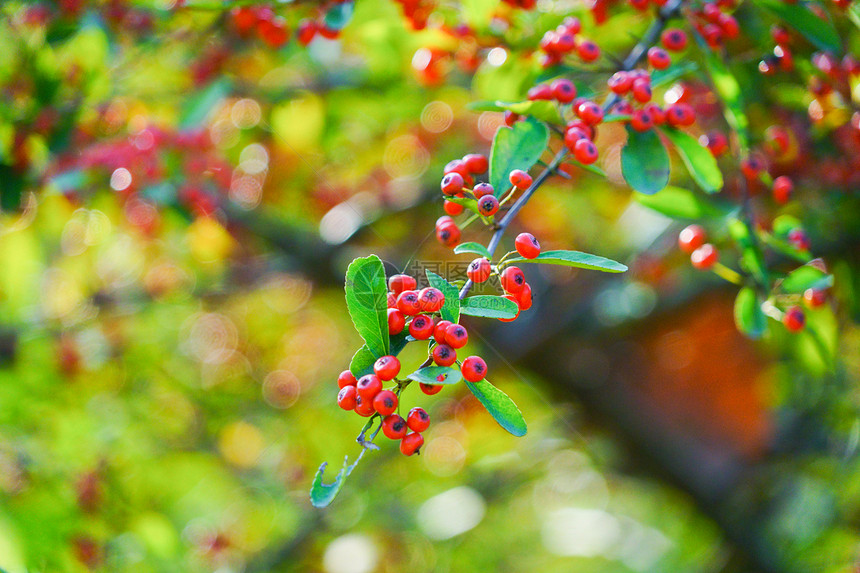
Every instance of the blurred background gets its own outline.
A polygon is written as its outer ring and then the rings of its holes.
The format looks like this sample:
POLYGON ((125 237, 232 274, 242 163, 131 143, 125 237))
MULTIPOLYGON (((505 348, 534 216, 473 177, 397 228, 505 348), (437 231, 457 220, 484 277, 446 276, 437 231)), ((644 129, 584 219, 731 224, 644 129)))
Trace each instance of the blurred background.
MULTIPOLYGON (((376 252, 392 270, 470 261, 436 244, 432 222, 442 213, 437 184, 444 164, 467 153, 487 153, 503 114, 466 109, 471 100, 520 99, 539 73, 527 49, 566 15, 578 12, 606 52, 623 56, 647 26, 648 17, 621 9, 600 29, 580 2, 543 1, 530 13, 490 0, 451 3, 464 22, 481 31, 480 41, 462 40, 437 22, 413 31, 394 1, 273 3, 268 26, 248 27, 238 2, 150 0, 60 0, 56 2, 6 1, 0 7, 0 386, 0 568, 8 573, 67 571, 321 571, 335 573, 462 571, 699 572, 853 572, 860 548, 858 377, 860 373, 858 199, 849 177, 821 179, 809 159, 782 166, 810 179, 788 211, 806 222, 814 248, 837 278, 831 302, 808 316, 823 337, 790 336, 776 327, 759 343, 744 339, 733 323, 734 288, 691 268, 674 243, 684 223, 641 207, 621 179, 618 158, 624 130, 608 124, 601 134, 601 163, 610 181, 582 172, 550 181, 524 209, 515 226, 538 236, 543 246, 596 252, 631 266, 624 276, 562 268, 529 268, 536 306, 513 324, 471 320, 470 349, 487 357, 492 380, 517 402, 530 427, 524 439, 506 434, 463 387, 449 387, 434 397, 406 393, 405 406, 423 405, 433 418, 421 457, 404 458, 390 442, 364 457, 335 502, 323 511, 310 506, 307 490, 319 464, 355 457, 360 420, 335 406, 336 378, 360 344, 343 300, 343 274, 351 258, 376 252), (303 18, 325 28, 306 45, 299 33, 303 18)), ((774 109, 773 88, 752 72, 746 77, 754 126, 805 120, 806 96, 788 90, 774 109)), ((695 72, 658 91, 658 98, 688 98, 703 111, 715 105, 695 72)), ((737 61, 755 66, 755 45, 746 45, 737 61)), ((742 5, 736 16, 743 25, 760 26, 742 5)), ((410 347, 400 359, 418 365, 421 351, 410 347)), ((586 82, 609 65, 574 76, 586 82)), ((466 240, 488 239, 473 229, 466 240)))

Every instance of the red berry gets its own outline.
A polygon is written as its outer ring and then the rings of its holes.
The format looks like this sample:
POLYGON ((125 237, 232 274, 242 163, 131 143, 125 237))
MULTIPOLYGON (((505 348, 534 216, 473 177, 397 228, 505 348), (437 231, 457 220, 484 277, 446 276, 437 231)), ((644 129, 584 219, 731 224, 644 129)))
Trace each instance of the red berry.
POLYGON ((443 245, 447 247, 454 247, 460 242, 461 232, 458 226, 452 223, 436 227, 436 236, 438 241, 443 245))
POLYGON ((433 332, 434 326, 432 319, 425 315, 419 315, 412 320, 409 326, 409 334, 418 340, 424 340, 429 339, 433 332))
POLYGON ((699 138, 699 143, 706 146, 714 157, 719 157, 728 151, 729 146, 727 137, 721 133, 716 131, 712 131, 704 135, 699 138))
POLYGON ((532 177, 526 172, 522 170, 517 169, 510 171, 509 178, 510 184, 521 190, 528 189, 532 185, 533 181, 532 177))
POLYGON ((417 287, 417 282, 415 278, 405 274, 397 274, 391 276, 388 281, 388 286, 395 296, 399 296, 403 292, 409 290, 413 290, 417 287))
POLYGON ((641 109, 634 111, 631 117, 630 125, 635 131, 644 132, 653 127, 653 120, 647 110, 641 109))
POLYGON ((462 191, 465 183, 462 175, 456 172, 452 172, 445 175, 441 181, 440 186, 443 193, 447 195, 454 195, 462 191))
POLYGON ((317 23, 313 20, 305 19, 299 22, 296 32, 297 40, 301 45, 305 46, 309 45, 314 38, 317 32, 317 23))
POLYGON ((489 217, 495 214, 499 208, 499 200, 493 195, 484 195, 477 201, 478 210, 481 215, 489 217))
POLYGON ((600 48, 593 42, 589 40, 581 41, 577 46, 577 52, 580 58, 585 62, 591 62, 597 60, 600 56, 600 48))
POLYGON ((773 39, 776 44, 784 45, 791 43, 791 37, 788 31, 784 27, 773 25, 770 31, 773 39))
POLYGON ((355 386, 346 386, 341 388, 338 394, 337 399, 338 406, 345 410, 354 410, 356 406, 356 399, 357 395, 355 386))
POLYGON ((515 247, 518 253, 525 258, 530 259, 534 259, 540 254, 541 248, 539 243, 535 237, 530 233, 525 233, 525 232, 518 235, 515 240, 515 247))
POLYGON ((692 252, 691 257, 691 262, 694 268, 701 270, 708 270, 718 261, 718 251, 711 243, 706 243, 701 246, 692 252))
POLYGON ((643 106, 643 110, 647 112, 650 115, 653 125, 659 126, 665 124, 665 114, 662 108, 658 105, 652 102, 650 102, 643 106))
POLYGON ((677 28, 668 28, 661 34, 661 41, 666 49, 672 51, 681 51, 687 46, 687 36, 685 32, 677 28))
POLYGON ((485 173, 488 169, 489 166, 487 158, 483 155, 479 154, 469 154, 463 157, 463 160, 469 172, 473 174, 478 174, 485 173))
POLYGON ((453 323, 447 320, 441 320, 437 322, 434 328, 433 336, 435 340, 438 344, 444 343, 445 339, 445 334, 448 327, 453 323))
POLYGON ((585 165, 594 163, 598 157, 598 151, 594 143, 589 139, 580 139, 574 146, 573 152, 576 160, 585 165))
POLYGON ((777 203, 784 204, 788 202, 791 198, 794 186, 792 180, 787 176, 780 176, 775 179, 773 183, 773 187, 772 191, 774 199, 777 203))
POLYGON ((382 381, 374 374, 369 374, 360 378, 357 383, 356 388, 358 396, 370 402, 375 396, 378 393, 382 390, 382 381))
POLYGON ((466 163, 462 160, 455 159, 447 163, 443 170, 443 175, 447 175, 453 173, 458 173, 464 180, 464 182, 469 180, 470 176, 470 172, 466 163))
POLYGON ((424 312, 434 313, 439 311, 445 303, 445 295, 438 289, 434 287, 426 287, 418 292, 419 301, 421 305, 421 310, 424 312))
POLYGON ((810 247, 810 242, 808 236, 804 230, 796 227, 789 232, 788 237, 789 242, 797 249, 801 251, 807 251, 810 247))
POLYGON ((440 366, 451 366, 456 360, 456 350, 446 344, 437 344, 434 348, 431 354, 434 362, 440 366))
POLYGON ((521 292, 514 295, 520 311, 524 311, 529 309, 532 305, 532 290, 529 284, 527 282, 523 288, 521 292))
POLYGON ((444 385, 435 384, 431 384, 419 383, 419 386, 422 392, 427 395, 434 395, 438 393, 443 389, 444 385))
POLYGON ((529 89, 527 95, 527 99, 532 101, 539 100, 549 100, 553 99, 553 93, 552 88, 548 85, 545 84, 541 85, 535 86, 529 89))
POLYGON ((484 379, 487 371, 487 366, 485 361, 479 356, 470 356, 464 360, 461 366, 461 371, 464 378, 468 381, 474 383, 484 379))
POLYGON ((807 306, 811 308, 816 308, 822 306, 826 302, 827 294, 825 290, 809 288, 804 291, 803 295, 803 299, 807 306))
POLYGON ((423 432, 429 427, 430 421, 430 417, 424 409, 419 407, 416 407, 411 409, 407 417, 407 426, 412 430, 416 432, 423 432))
POLYGON ((373 368, 376 375, 381 381, 388 381, 394 379, 400 371, 401 367, 400 361, 394 356, 389 355, 378 358, 375 362, 373 368))
POLYGON ((662 70, 667 68, 671 63, 671 59, 666 51, 658 47, 651 47, 648 51, 648 60, 650 65, 657 70, 662 70))
POLYGON ((689 126, 695 122, 695 113, 692 107, 685 103, 675 103, 668 106, 665 112, 667 122, 674 127, 689 126))
POLYGON ((686 253, 691 253, 703 245, 706 240, 706 232, 700 225, 692 224, 685 228, 679 233, 678 240, 679 248, 686 253))
POLYGON ((513 126, 520 118, 520 115, 513 112, 507 109, 504 114, 504 118, 505 124, 509 127, 513 126))
POLYGON ((396 335, 403 331, 405 324, 405 318, 403 314, 399 309, 393 308, 389 308, 387 318, 389 335, 396 335))
POLYGON ((511 318, 499 318, 500 321, 505 322, 511 322, 517 319, 520 312, 518 299, 515 295, 509 294, 505 294, 503 297, 517 304, 518 309, 516 315, 511 318))
POLYGON ((508 266, 502 272, 500 278, 501 284, 505 291, 511 294, 516 294, 522 291, 526 282, 524 274, 522 270, 515 266, 508 266))
POLYGON ((576 115, 587 124, 592 126, 600 123, 603 119, 604 114, 602 108, 592 101, 582 101, 576 108, 576 115))
POLYGON ((370 417, 376 412, 374 407, 372 398, 363 397, 360 395, 356 395, 356 405, 354 409, 356 413, 363 417, 370 417))
POLYGON ((764 168, 764 166, 760 158, 754 155, 752 155, 742 160, 741 165, 741 170, 744 176, 750 181, 754 181, 758 179, 764 168))
POLYGON ((445 212, 449 215, 454 216, 461 214, 464 210, 464 206, 458 203, 452 201, 445 200, 443 203, 443 208, 445 212))
POLYGON ((414 290, 409 290, 401 293, 397 299, 397 308, 406 316, 411 316, 421 313, 422 307, 419 297, 418 291, 414 290))
POLYGON ((387 309, 396 308, 396 296, 391 291, 387 292, 387 309))
POLYGON ((588 133, 583 129, 579 127, 570 127, 566 129, 564 137, 565 144, 569 150, 569 151, 573 153, 577 142, 581 139, 590 139, 588 133))
POLYGON ((461 325, 457 324, 453 324, 447 328, 445 335, 445 343, 455 349, 459 349, 466 345, 468 338, 468 331, 461 325))
POLYGON ((625 71, 619 71, 609 78, 607 84, 611 91, 619 95, 623 95, 629 91, 632 85, 633 77, 625 71))
POLYGON ((484 257, 480 257, 473 260, 469 265, 467 269, 467 277, 475 283, 480 283, 484 282, 489 278, 491 271, 491 266, 489 260, 484 257))
POLYGON ((792 306, 786 310, 782 317, 782 321, 786 328, 791 332, 799 332, 805 327, 805 316, 803 310, 798 306, 792 306))
POLYGON ((398 401, 397 395, 392 390, 382 390, 373 398, 373 406, 377 413, 384 417, 394 413, 397 407, 398 401))
POLYGON ((473 189, 473 193, 476 199, 481 197, 485 195, 494 195, 494 190, 493 186, 488 183, 481 182, 475 185, 473 189))
POLYGON ((575 86, 569 79, 561 78, 552 82, 551 86, 554 99, 563 104, 572 102, 576 97, 577 91, 575 86))
POLYGON ((410 456, 416 453, 420 453, 420 449, 423 445, 424 441, 423 436, 417 432, 413 432, 402 438, 400 445, 400 452, 407 456, 410 456))
POLYGON ((382 431, 385 436, 391 439, 401 439, 406 435, 408 428, 405 420, 399 414, 392 414, 385 417, 382 423, 382 431))
POLYGON ((277 17, 270 20, 265 20, 259 21, 257 31, 262 40, 271 48, 279 48, 284 45, 288 41, 290 33, 286 25, 286 21, 281 17, 277 17))
POLYGON ((337 380, 339 388, 343 388, 347 386, 354 386, 357 384, 357 380, 350 370, 345 370, 338 376, 338 380, 337 380))

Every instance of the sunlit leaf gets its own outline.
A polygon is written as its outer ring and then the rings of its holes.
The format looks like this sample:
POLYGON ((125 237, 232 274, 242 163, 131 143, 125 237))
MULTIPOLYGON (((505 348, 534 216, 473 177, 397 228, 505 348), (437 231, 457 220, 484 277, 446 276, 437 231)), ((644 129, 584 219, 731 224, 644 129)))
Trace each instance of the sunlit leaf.
POLYGON ((371 353, 378 357, 388 354, 389 346, 387 311, 387 291, 384 267, 380 259, 375 254, 370 256, 353 260, 346 273, 345 288, 347 308, 357 331, 364 341, 371 353))
POLYGON ((426 274, 430 286, 434 287, 440 290, 445 297, 445 301, 440 312, 442 319, 457 323, 459 322, 460 308, 459 289, 437 274, 427 269, 426 274))
POLYGON ((765 331, 767 326, 766 318, 761 308, 761 303, 754 289, 749 287, 743 287, 739 292, 736 298, 734 306, 734 317, 735 323, 738 329, 747 336, 753 339, 759 339, 765 331))
POLYGON ((516 122, 513 127, 504 127, 499 129, 495 136, 490 156, 490 182, 497 197, 502 196, 511 186, 508 178, 511 171, 515 169, 528 170, 538 161, 546 148, 549 138, 549 130, 543 123, 533 119, 516 122))
POLYGON ((706 193, 717 193, 723 186, 723 178, 715 158, 708 149, 700 144, 697 139, 682 131, 671 128, 667 128, 662 131, 674 145, 693 179, 706 193))
POLYGON ((514 257, 506 260, 504 264, 520 263, 518 264, 528 263, 547 264, 567 266, 600 271, 617 273, 626 271, 628 267, 618 262, 601 256, 576 251, 564 250, 554 250, 540 253, 536 258, 528 259, 521 257, 514 257))
POLYGON ((517 314, 519 310, 518 305, 513 301, 501 296, 481 295, 476 295, 465 298, 461 304, 461 314, 478 317, 495 318, 514 318, 517 314))
POLYGON ((668 154, 662 142, 654 130, 639 132, 633 129, 628 124, 626 128, 628 135, 627 143, 622 150, 621 157, 622 173, 625 180, 633 189, 641 193, 654 194, 666 187, 669 181, 670 163, 668 154))
POLYGON ((462 380, 462 373, 458 368, 442 366, 429 366, 420 369, 408 375, 406 378, 421 383, 434 385, 439 384, 455 384, 462 380))
POLYGON ((472 393, 487 410, 500 426, 513 435, 519 437, 524 436, 527 432, 527 425, 520 411, 512 399, 485 379, 475 383, 466 380, 466 384, 472 393))
POLYGON ((454 253, 458 254, 467 253, 473 253, 481 255, 488 259, 492 259, 492 256, 484 245, 474 242, 467 242, 457 245, 454 249, 454 253))

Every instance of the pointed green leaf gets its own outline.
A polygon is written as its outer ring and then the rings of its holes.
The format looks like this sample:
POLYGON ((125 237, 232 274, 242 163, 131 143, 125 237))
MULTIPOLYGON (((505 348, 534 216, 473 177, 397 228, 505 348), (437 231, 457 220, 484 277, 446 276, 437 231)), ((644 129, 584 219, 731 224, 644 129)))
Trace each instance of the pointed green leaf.
MULTIPOLYGON (((352 373, 358 378, 373 372, 373 365, 378 357, 373 354, 368 348, 367 345, 363 345, 353 356, 349 368, 352 373)), ((400 353, 410 340, 407 329, 399 334, 390 337, 389 351, 389 355, 396 356, 400 353)))
POLYGON ((352 465, 347 465, 348 457, 345 457, 343 465, 336 477, 334 482, 327 484, 323 484, 323 474, 328 464, 325 461, 319 468, 313 480, 310 492, 310 499, 313 506, 319 508, 327 507, 334 499, 342 487, 346 479, 358 463, 361 458, 360 456, 352 465))
POLYGON ((487 410, 500 426, 513 435, 519 437, 524 436, 527 432, 527 425, 520 411, 514 402, 505 393, 494 386, 486 380, 482 380, 476 383, 466 381, 466 385, 479 401, 487 410))
POLYGON ((740 263, 742 267, 754 276, 759 283, 764 284, 768 283, 767 272, 763 255, 748 227, 744 222, 739 219, 732 219, 728 224, 729 233, 739 246, 741 251, 740 263))
POLYGON ((523 257, 515 257, 505 260, 504 265, 515 263, 534 263, 560 265, 600 271, 617 273, 626 271, 628 267, 618 262, 601 256, 576 251, 560 250, 542 252, 537 258, 527 259, 523 257))
POLYGON ((467 253, 473 253, 481 255, 488 259, 492 259, 492 256, 484 245, 474 242, 467 242, 457 245, 454 249, 454 253, 458 254, 467 253))
POLYGON ((345 289, 347 307, 355 328, 373 355, 377 357, 389 354, 389 342, 387 312, 387 290, 385 272, 381 261, 376 255, 354 259, 346 272, 345 289))
POLYGON ((654 194, 666 187, 669 181, 670 165, 668 153, 654 129, 639 133, 628 125, 626 129, 628 134, 628 140, 621 153, 622 174, 629 185, 638 192, 648 194, 654 194))
POLYGON ((831 21, 819 18, 804 2, 791 3, 781 0, 759 0, 759 4, 766 7, 806 37, 809 41, 820 49, 836 53, 842 53, 842 44, 839 36, 831 21))
POLYGON ((713 84, 725 107, 724 114, 728 124, 732 127, 736 134, 742 151, 749 150, 749 136, 748 132, 749 122, 744 110, 741 88, 737 80, 725 65, 718 55, 712 51, 700 34, 693 30, 693 35, 704 54, 706 67, 713 84))
POLYGON ((734 308, 734 318, 736 326, 741 332, 750 338, 757 339, 763 335, 766 329, 766 318, 761 308, 761 301, 758 300, 755 290, 749 287, 743 287, 739 292, 736 298, 734 308))
POLYGON ((697 139, 682 131, 671 128, 667 128, 662 131, 674 145, 693 179, 706 193, 715 193, 721 190, 723 186, 723 178, 715 158, 708 149, 700 144, 697 139))
POLYGON ((634 194, 635 200, 646 207, 673 218, 690 219, 717 218, 729 214, 730 208, 716 203, 689 190, 672 186, 668 186, 658 194, 652 195, 634 194))
POLYGON ((426 274, 430 286, 434 287, 440 290, 445 297, 445 302, 440 312, 442 319, 457 323, 459 322, 460 308, 459 289, 437 274, 427 269, 426 274))
POLYGON ((435 385, 438 384, 454 384, 462 381, 462 373, 458 368, 438 366, 429 366, 420 369, 408 375, 406 378, 420 383, 435 385))
POLYGON ((558 107, 554 101, 540 100, 535 101, 511 102, 497 101, 496 103, 500 109, 510 111, 525 116, 532 116, 538 119, 552 123, 559 124, 564 123, 562 116, 559 112, 558 107))
POLYGON ((515 317, 519 311, 518 305, 513 301, 501 296, 481 295, 475 295, 464 299, 461 303, 461 314, 478 317, 511 319, 515 317))
POLYGON ((828 274, 813 266, 809 265, 803 265, 787 275, 780 285, 781 290, 786 293, 800 294, 810 288, 818 290, 828 288, 833 285, 833 276, 828 274))
POLYGON ((496 133, 490 155, 490 183, 493 187, 496 196, 500 197, 510 188, 509 175, 512 170, 517 169, 527 171, 538 161, 546 148, 549 140, 549 129, 541 122, 531 118, 527 120, 515 123, 513 127, 502 127, 496 133))
POLYGON ((697 70, 698 66, 696 62, 688 61, 681 62, 683 63, 674 64, 663 70, 654 70, 651 74, 651 85, 652 89, 671 83, 689 72, 697 70))

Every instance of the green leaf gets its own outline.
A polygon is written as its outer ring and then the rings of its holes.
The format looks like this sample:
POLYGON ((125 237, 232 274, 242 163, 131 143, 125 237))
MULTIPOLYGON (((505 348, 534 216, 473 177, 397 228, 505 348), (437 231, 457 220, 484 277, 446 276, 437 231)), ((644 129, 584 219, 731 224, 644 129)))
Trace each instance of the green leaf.
POLYGON ((821 19, 804 3, 789 3, 782 0, 759 0, 758 4, 763 5, 804 35, 809 41, 820 49, 836 53, 842 53, 842 44, 839 36, 835 28, 830 21, 821 19))
POLYGON ((757 339, 763 335, 766 329, 766 318, 761 308, 761 301, 758 300, 755 290, 749 287, 743 287, 739 292, 736 298, 734 308, 734 318, 737 328, 744 334, 750 338, 757 339))
POLYGON ((434 287, 440 290, 445 297, 445 301, 440 312, 442 319, 451 321, 453 323, 459 323, 460 309, 459 289, 437 274, 427 269, 426 274, 430 286, 434 287))
POLYGON ((721 190, 723 186, 723 178, 716 160, 709 150, 700 144, 696 138, 680 130, 668 128, 662 131, 674 145, 693 179, 706 193, 715 193, 721 190))
POLYGON ((697 70, 698 66, 696 62, 686 61, 685 62, 671 65, 670 67, 663 70, 654 70, 651 74, 651 85, 652 89, 668 84, 688 73, 697 70))
POLYGON ((502 127, 496 133, 490 155, 490 182, 497 197, 502 196, 510 186, 508 178, 511 171, 515 169, 528 170, 537 162, 545 150, 549 140, 549 130, 543 123, 533 119, 516 122, 512 128, 502 127))
POLYGON ((206 88, 187 98, 180 115, 179 127, 181 131, 198 127, 202 125, 210 113, 231 93, 232 85, 230 79, 222 78, 209 84, 206 88))
POLYGON ((487 410, 500 426, 513 435, 519 437, 524 436, 527 432, 527 425, 520 411, 514 402, 504 393, 486 380, 482 380, 476 383, 466 381, 466 385, 479 401, 487 410))
POLYGON ((500 110, 508 110, 523 116, 531 116, 544 121, 561 125, 564 121, 554 101, 540 100, 535 101, 513 102, 495 101, 500 110))
POLYGON ((353 260, 346 273, 345 288, 347 308, 357 331, 364 341, 372 354, 377 357, 389 354, 389 342, 387 312, 387 291, 384 267, 380 259, 375 254, 370 256, 353 260))
POLYGON ((334 482, 330 484, 323 484, 323 474, 328 464, 325 462, 320 466, 313 480, 310 492, 310 498, 311 502, 314 507, 322 508, 328 506, 334 499, 342 487, 345 480, 356 466, 361 458, 360 457, 351 465, 347 465, 348 457, 345 457, 343 465, 334 482))
POLYGON ((467 209, 473 212, 477 213, 478 209, 476 200, 470 197, 461 197, 449 196, 445 198, 447 201, 455 203, 462 205, 467 209))
POLYGON ((742 267, 752 274, 760 284, 768 284, 767 272, 764 261, 763 255, 752 235, 748 226, 742 221, 738 219, 733 219, 729 222, 728 229, 731 237, 736 241, 740 248, 741 252, 740 262, 742 267))
POLYGON ((748 132, 749 122, 744 110, 741 88, 737 80, 725 65, 718 55, 711 50, 700 34, 693 30, 693 34, 704 55, 706 67, 715 89, 725 105, 724 114, 728 123, 736 133, 742 151, 749 150, 749 136, 748 132))
POLYGON ((628 140, 621 153, 622 174, 629 185, 638 192, 648 194, 654 194, 661 190, 668 184, 670 169, 669 155, 654 129, 639 133, 628 125, 626 129, 628 134, 628 140))
POLYGON ((631 120, 632 116, 628 114, 607 114, 603 119, 602 123, 609 123, 627 121, 631 120))
POLYGON ((672 186, 668 186, 658 194, 652 195, 634 194, 635 200, 646 207, 673 218, 691 219, 716 218, 728 215, 729 209, 715 203, 689 190, 672 186))
POLYGON ((331 30, 341 30, 347 25, 351 18, 354 10, 354 2, 350 1, 337 3, 328 10, 324 18, 324 21, 327 28, 331 30))
POLYGON ((567 266, 600 271, 617 273, 627 271, 627 266, 610 259, 596 255, 576 251, 560 250, 543 252, 535 258, 531 259, 527 259, 523 257, 514 257, 506 260, 503 264, 508 265, 514 263, 532 263, 547 264, 567 266))
POLYGON ((439 366, 429 366, 420 369, 408 375, 406 378, 420 383, 435 385, 438 384, 455 384, 462 380, 462 373, 458 368, 439 366))
MULTIPOLYGON (((353 356, 349 368, 352 373, 358 378, 373 372, 373 365, 378 357, 373 354, 368 348, 367 345, 363 345, 353 356)), ((399 334, 390 337, 389 350, 389 355, 397 356, 410 341, 408 331, 404 330, 399 334)))
POLYGON ((828 274, 813 266, 809 265, 803 265, 787 275, 780 285, 781 290, 786 293, 799 294, 811 288, 816 290, 820 289, 829 288, 833 283, 833 276, 828 274))
POLYGON ((492 256, 484 245, 474 242, 467 242, 457 245, 454 249, 454 254, 473 253, 481 255, 488 259, 492 259, 492 256))
POLYGON ((495 318, 514 318, 519 311, 518 305, 513 301, 501 296, 481 295, 475 295, 464 299, 461 304, 461 314, 478 317, 495 318))

